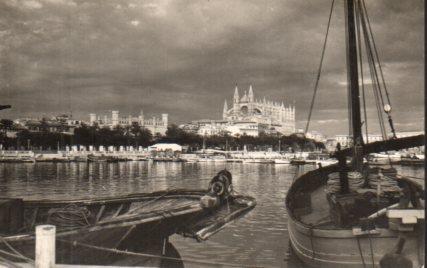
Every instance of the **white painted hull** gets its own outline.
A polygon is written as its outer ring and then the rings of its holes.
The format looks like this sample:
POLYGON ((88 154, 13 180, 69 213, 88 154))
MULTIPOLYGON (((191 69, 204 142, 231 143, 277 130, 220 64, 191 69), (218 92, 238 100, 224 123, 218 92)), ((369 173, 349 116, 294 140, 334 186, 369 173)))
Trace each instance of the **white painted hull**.
MULTIPOLYGON (((395 246, 398 240, 398 233, 387 229, 377 229, 381 234, 366 236, 359 236, 359 240, 361 251, 359 251, 358 238, 353 233, 351 229, 338 229, 334 230, 310 229, 293 219, 289 218, 288 223, 289 236, 293 253, 303 262, 312 267, 323 267, 327 268, 350 267, 355 268, 372 267, 371 243, 374 254, 374 259, 375 267, 379 267, 379 261, 385 254, 391 252, 395 246), (365 265, 363 264, 362 255, 365 265)), ((413 267, 421 267, 424 259, 424 252, 423 237, 409 236, 408 235, 402 254, 413 261, 413 267)))

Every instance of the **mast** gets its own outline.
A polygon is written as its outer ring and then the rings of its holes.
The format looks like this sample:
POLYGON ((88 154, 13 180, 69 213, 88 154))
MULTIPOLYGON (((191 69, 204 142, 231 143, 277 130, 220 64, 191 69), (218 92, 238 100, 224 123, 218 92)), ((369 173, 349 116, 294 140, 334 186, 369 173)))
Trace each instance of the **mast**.
POLYGON ((357 45, 355 25, 355 7, 354 0, 346 0, 346 25, 347 33, 346 31, 347 41, 347 58, 348 84, 351 98, 350 102, 352 127, 352 132, 354 145, 362 145, 363 142, 361 126, 360 99, 359 86, 357 50, 357 45))
POLYGON ((349 99, 350 107, 351 121, 353 141, 354 150, 353 159, 353 168, 360 171, 362 163, 362 156, 361 154, 363 142, 360 106, 359 80, 358 73, 358 56, 355 23, 355 1, 359 0, 345 0, 346 29, 347 61, 347 77, 350 94, 350 101, 349 99))

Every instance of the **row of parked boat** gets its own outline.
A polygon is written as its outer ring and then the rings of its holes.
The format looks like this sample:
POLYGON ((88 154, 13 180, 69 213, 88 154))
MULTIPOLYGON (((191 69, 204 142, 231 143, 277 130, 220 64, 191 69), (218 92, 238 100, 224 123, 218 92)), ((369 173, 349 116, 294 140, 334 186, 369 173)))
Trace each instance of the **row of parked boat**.
MULTIPOLYGON (((210 154, 198 153, 194 154, 158 155, 145 152, 140 152, 126 153, 92 152, 84 154, 80 153, 61 152, 37 153, 30 151, 0 151, 0 162, 99 162, 114 162, 137 161, 172 162, 203 163, 208 163, 216 162, 220 163, 231 162, 249 164, 283 164, 327 166, 337 163, 336 159, 330 158, 329 154, 325 153, 310 153, 306 152, 300 153, 290 153, 262 152, 231 153, 225 154, 210 154)), ((373 165, 399 164, 402 165, 424 165, 424 155, 418 154, 408 154, 394 153, 392 154, 371 154, 368 158, 368 162, 373 165)))

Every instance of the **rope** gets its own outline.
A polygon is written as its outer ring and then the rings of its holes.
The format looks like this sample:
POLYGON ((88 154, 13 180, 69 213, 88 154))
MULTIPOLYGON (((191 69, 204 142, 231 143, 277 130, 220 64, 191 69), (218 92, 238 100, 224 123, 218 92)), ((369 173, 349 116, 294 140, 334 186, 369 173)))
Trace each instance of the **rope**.
POLYGON ((368 236, 370 246, 371 256, 372 263, 372 267, 375 268, 374 254, 373 250, 372 241, 370 236, 370 232, 368 230, 367 238, 368 236))
MULTIPOLYGON (((29 263, 33 264, 35 262, 32 259, 25 256, 21 253, 18 251, 5 240, 4 237, 0 236, 0 240, 12 251, 17 258, 22 259, 28 262, 29 263)), ((6 251, 0 251, 1 252, 5 254, 7 254, 7 253, 6 251)), ((9 255, 13 254, 12 253, 8 253, 9 255)))
POLYGON ((17 268, 21 268, 21 266, 17 265, 16 264, 12 262, 7 259, 0 256, 0 264, 4 265, 6 267, 17 268))
POLYGON ((327 41, 329 32, 333 9, 335 0, 332 0, 329 17, 328 20, 326 33, 324 41, 321 55, 321 59, 320 61, 316 79, 314 89, 314 91, 310 106, 308 118, 304 134, 307 134, 312 114, 315 99, 318 88, 320 78, 322 69, 324 56, 326 48, 327 41))
POLYGON ((85 226, 90 225, 88 218, 89 218, 91 214, 89 210, 85 207, 80 207, 75 204, 70 204, 62 208, 55 209, 51 209, 48 213, 48 217, 47 221, 52 224, 58 226, 64 227, 68 227, 85 226))
POLYGON ((356 236, 357 244, 358 244, 358 248, 361 258, 363 265, 364 268, 366 267, 365 261, 363 255, 363 254, 360 243, 359 239, 360 238, 356 236))
POLYGON ((358 48, 359 54, 358 52, 359 57, 360 67, 360 71, 362 91, 363 108, 364 114, 364 120, 366 136, 366 143, 369 143, 368 130, 367 112, 366 105, 365 91, 364 80, 363 65, 361 49, 361 37, 360 24, 359 26, 360 20, 360 11, 357 7, 356 9, 356 18, 357 24, 356 22, 357 32, 357 36, 358 48))
POLYGON ((382 114, 382 109, 380 106, 380 102, 383 103, 382 96, 379 94, 381 93, 379 85, 378 78, 371 49, 369 36, 367 32, 366 24, 364 18, 363 14, 362 12, 360 17, 363 31, 364 35, 365 46, 367 51, 368 56, 367 56, 372 83, 372 87, 375 99, 375 100, 379 122, 381 132, 384 140, 388 139, 387 138, 385 129, 382 114))
MULTIPOLYGON (((6 255, 13 258, 22 259, 27 261, 27 259, 22 257, 19 255, 11 253, 6 251, 0 250, 0 253, 4 255, 6 255)), ((29 264, 35 264, 33 263, 35 262, 31 263, 29 264)))
MULTIPOLYGON (((371 26, 369 17, 364 0, 360 0, 363 7, 364 12, 366 15, 367 24, 369 29, 370 34, 374 50, 374 54, 378 65, 383 86, 387 100, 388 106, 389 104, 391 108, 391 103, 389 93, 387 89, 382 69, 381 62, 378 55, 378 50, 377 50, 375 41, 373 33, 371 26)), ((389 123, 393 136, 393 138, 396 138, 396 133, 393 125, 393 121, 391 115, 391 111, 385 111, 388 117, 389 123)))
POLYGON ((127 251, 116 249, 97 246, 87 244, 75 241, 70 241, 56 238, 58 239, 56 240, 76 246, 78 245, 86 248, 103 251, 112 253, 132 256, 153 258, 169 260, 176 261, 180 261, 194 263, 198 264, 219 265, 231 267, 262 267, 260 266, 248 266, 240 264, 228 263, 214 262, 192 259, 194 258, 184 258, 186 259, 180 258, 170 257, 152 254, 142 253, 137 252, 127 251))
MULTIPOLYGON (((387 104, 391 107, 390 97, 386 85, 382 69, 380 60, 378 55, 378 51, 376 47, 375 41, 366 7, 364 1, 365 0, 361 0, 358 4, 359 11, 361 12, 361 21, 366 41, 367 39, 366 46, 368 53, 368 58, 370 61, 370 66, 372 70, 371 76, 374 77, 373 82, 376 82, 372 84, 377 86, 377 91, 378 96, 381 101, 382 107, 378 110, 382 115, 382 108, 387 115, 390 128, 394 138, 396 138, 396 133, 394 128, 393 121, 391 115, 391 111, 385 110, 385 103, 382 91, 383 88, 387 100, 387 104), (379 72, 379 76, 382 78, 380 83, 376 66, 376 62, 378 64, 379 72), (381 83, 382 81, 382 90, 381 87, 381 83)), ((385 133, 385 127, 384 130, 385 133)))

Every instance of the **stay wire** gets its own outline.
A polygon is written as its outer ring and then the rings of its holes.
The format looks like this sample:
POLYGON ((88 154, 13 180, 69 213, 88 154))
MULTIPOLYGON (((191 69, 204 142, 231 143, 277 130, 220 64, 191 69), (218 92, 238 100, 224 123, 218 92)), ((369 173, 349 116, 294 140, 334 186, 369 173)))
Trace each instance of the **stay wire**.
POLYGON ((324 41, 322 50, 321 57, 318 70, 314 88, 314 91, 310 106, 308 118, 304 134, 307 134, 311 118, 315 100, 318 87, 322 70, 324 56, 326 48, 327 41, 329 33, 330 26, 333 10, 335 0, 332 0, 329 16, 327 26, 326 33, 324 41))
POLYGON ((366 106, 365 89, 364 82, 364 76, 362 52, 361 37, 360 25, 361 21, 360 20, 360 16, 361 10, 357 6, 356 11, 356 18, 357 36, 359 56, 360 68, 361 83, 362 89, 363 111, 364 111, 364 120, 366 136, 366 143, 368 143, 369 142, 368 127, 367 113, 366 106))
POLYGON ((382 135, 384 140, 388 139, 387 138, 385 130, 384 123, 382 115, 381 104, 383 102, 379 93, 380 91, 378 88, 378 77, 375 73, 375 66, 373 61, 374 61, 370 44, 369 36, 367 32, 366 24, 364 18, 363 14, 362 12, 360 18, 361 20, 362 28, 364 35, 365 47, 367 51, 367 55, 372 83, 372 87, 375 99, 380 128, 382 135))
POLYGON ((377 50, 375 41, 371 26, 369 17, 366 6, 364 0, 361 0, 361 3, 363 8, 370 34, 374 50, 376 58, 380 72, 380 75, 382 79, 383 87, 385 91, 388 104, 391 105, 389 94, 387 89, 383 73, 382 69, 381 62, 378 55, 378 50, 377 50))
MULTIPOLYGON (((375 57, 377 61, 383 86, 387 100, 388 105, 391 107, 391 103, 389 93, 386 85, 381 63, 375 41, 373 33, 371 26, 369 17, 366 6, 364 0, 361 0, 361 4, 363 8, 366 18, 369 31, 371 37, 372 43, 374 50, 375 57)), ((393 135, 393 138, 397 138, 396 133, 393 123, 393 120, 391 114, 391 110, 388 111, 384 110, 387 114, 390 127, 391 131, 393 135)), ((385 108, 384 104, 383 103, 383 108, 385 108)), ((359 5, 360 7, 360 2, 359 5)))

